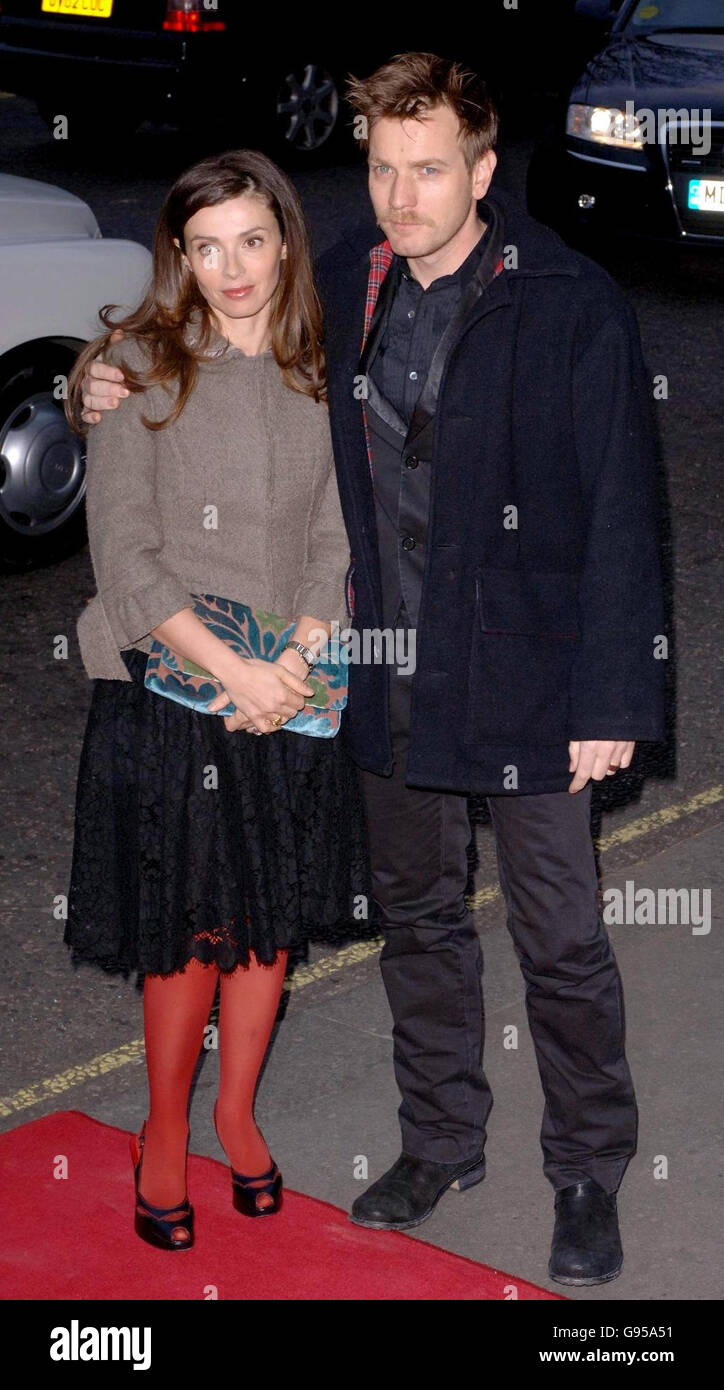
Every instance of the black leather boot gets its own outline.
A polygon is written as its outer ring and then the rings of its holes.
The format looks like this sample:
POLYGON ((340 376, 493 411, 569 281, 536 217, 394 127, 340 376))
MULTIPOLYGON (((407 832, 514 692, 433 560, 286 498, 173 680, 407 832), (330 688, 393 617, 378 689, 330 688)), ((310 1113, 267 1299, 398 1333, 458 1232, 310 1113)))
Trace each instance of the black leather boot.
POLYGON ((555 1224, 548 1273, 553 1280, 566 1285, 591 1285, 610 1281, 618 1276, 622 1267, 623 1255, 618 1223, 616 1193, 609 1194, 591 1177, 557 1190, 555 1198, 555 1224))
POLYGON ((356 1224, 376 1229, 390 1229, 403 1230, 419 1225, 431 1214, 438 1200, 448 1188, 463 1190, 480 1182, 485 1176, 485 1160, 482 1154, 475 1158, 456 1164, 443 1164, 418 1158, 403 1152, 392 1167, 354 1201, 349 1219, 356 1224))

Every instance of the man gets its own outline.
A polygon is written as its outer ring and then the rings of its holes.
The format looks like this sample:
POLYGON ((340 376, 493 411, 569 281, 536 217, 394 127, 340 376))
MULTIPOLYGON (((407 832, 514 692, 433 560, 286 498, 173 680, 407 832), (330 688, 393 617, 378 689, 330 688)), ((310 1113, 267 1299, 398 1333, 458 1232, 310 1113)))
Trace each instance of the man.
MULTIPOLYGON (((541 1137, 546 1175, 555 1189, 555 1222, 549 1274, 563 1284, 593 1284, 616 1278, 623 1264, 615 1195, 636 1145, 637 1109, 625 1053, 622 990, 614 953, 599 914, 590 821, 591 784, 630 764, 635 741, 663 736, 662 611, 652 449, 647 427, 646 380, 634 316, 608 275, 491 189, 497 119, 483 82, 451 61, 414 53, 399 56, 348 91, 368 153, 370 197, 384 241, 356 235, 324 254, 318 267, 328 353, 330 410, 340 494, 352 552, 349 604, 359 634, 392 627, 417 634, 415 672, 377 660, 351 667, 345 738, 362 774, 369 820, 375 907, 384 935, 380 966, 394 1021, 394 1067, 401 1095, 402 1156, 352 1205, 352 1220, 380 1230, 419 1226, 448 1187, 467 1188, 484 1178, 486 1123, 493 1101, 483 1069, 482 953, 465 899, 469 829, 467 793, 487 794, 512 938, 525 980, 527 1009, 545 1100, 541 1137)), ((107 403, 114 370, 96 364, 84 398, 89 412, 107 403)))

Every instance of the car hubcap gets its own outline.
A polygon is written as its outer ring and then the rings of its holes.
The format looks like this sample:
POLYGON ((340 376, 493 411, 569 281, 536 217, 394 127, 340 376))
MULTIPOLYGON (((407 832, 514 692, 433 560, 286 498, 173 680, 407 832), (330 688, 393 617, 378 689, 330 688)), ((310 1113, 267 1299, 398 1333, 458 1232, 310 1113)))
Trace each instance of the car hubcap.
POLYGON ((79 504, 84 493, 84 448, 82 440, 69 427, 62 410, 49 394, 31 396, 14 411, 0 432, 0 516, 11 529, 26 535, 36 535, 53 530, 65 523, 79 504))
POLYGON ((314 64, 308 64, 304 67, 301 79, 298 72, 289 73, 282 83, 277 103, 277 113, 286 142, 296 148, 310 151, 319 148, 328 138, 336 124, 339 106, 339 98, 334 80, 326 70, 314 64))

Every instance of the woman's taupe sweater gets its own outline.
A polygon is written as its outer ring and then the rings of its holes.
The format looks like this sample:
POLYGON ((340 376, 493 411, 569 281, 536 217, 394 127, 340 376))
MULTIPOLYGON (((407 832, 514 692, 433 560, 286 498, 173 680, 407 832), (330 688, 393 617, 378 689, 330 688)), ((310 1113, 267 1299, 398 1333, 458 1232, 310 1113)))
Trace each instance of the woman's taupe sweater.
MULTIPOLYGON (((176 422, 158 431, 148 431, 140 417, 164 419, 174 400, 160 385, 130 396, 88 431, 87 512, 90 550, 98 592, 80 616, 77 628, 83 662, 89 678, 131 680, 119 651, 127 647, 150 649, 152 629, 192 602, 193 593, 210 593, 295 619, 305 614, 346 625, 345 585, 349 548, 338 496, 326 406, 286 387, 271 351, 252 357, 230 346, 215 361, 200 364, 197 388, 176 422)), ((105 361, 144 370, 146 360, 138 343, 127 339, 108 350, 105 361)), ((225 340, 216 335, 213 346, 223 348, 225 340)))

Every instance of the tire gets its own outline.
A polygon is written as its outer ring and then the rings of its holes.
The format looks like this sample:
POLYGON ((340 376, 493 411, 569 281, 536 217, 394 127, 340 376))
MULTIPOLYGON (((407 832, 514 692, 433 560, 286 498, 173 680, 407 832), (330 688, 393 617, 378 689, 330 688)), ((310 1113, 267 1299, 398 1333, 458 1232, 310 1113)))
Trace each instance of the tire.
POLYGON ((346 145, 353 145, 347 124, 349 114, 342 95, 339 81, 324 62, 290 62, 275 73, 269 72, 254 85, 246 111, 249 127, 261 147, 286 169, 301 170, 334 161, 346 145))
POLYGON ((27 357, 14 356, 10 375, 0 382, 0 564, 4 570, 26 570, 57 562, 78 550, 86 542, 85 511, 85 443, 69 428, 63 412, 63 402, 54 398, 54 377, 68 375, 77 354, 66 345, 43 343, 28 349, 27 357))

